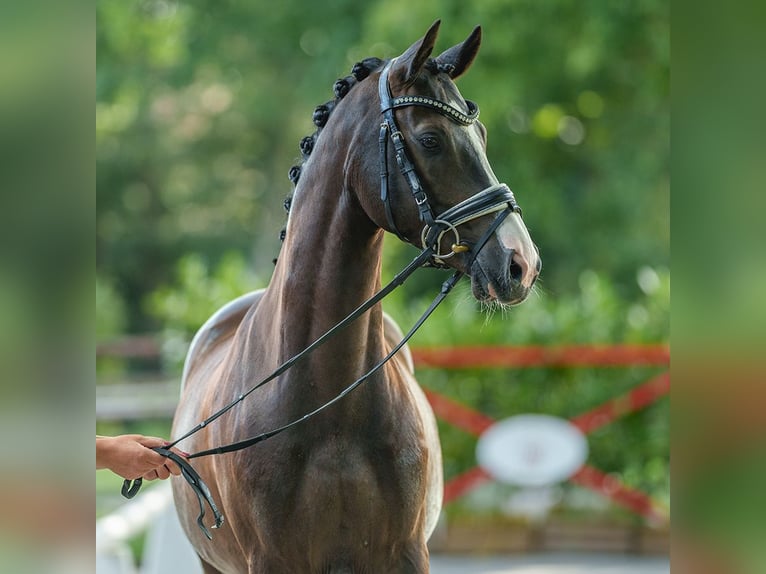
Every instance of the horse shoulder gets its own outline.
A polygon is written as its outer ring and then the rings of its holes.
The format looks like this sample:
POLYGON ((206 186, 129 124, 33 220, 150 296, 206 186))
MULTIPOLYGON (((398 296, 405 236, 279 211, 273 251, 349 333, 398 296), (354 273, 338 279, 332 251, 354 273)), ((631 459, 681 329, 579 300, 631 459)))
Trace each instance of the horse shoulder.
POLYGON ((185 359, 182 380, 184 385, 190 373, 215 350, 219 349, 221 345, 230 340, 236 332, 247 312, 257 304, 266 290, 260 289, 243 295, 227 303, 216 311, 203 325, 196 333, 191 343, 185 359))

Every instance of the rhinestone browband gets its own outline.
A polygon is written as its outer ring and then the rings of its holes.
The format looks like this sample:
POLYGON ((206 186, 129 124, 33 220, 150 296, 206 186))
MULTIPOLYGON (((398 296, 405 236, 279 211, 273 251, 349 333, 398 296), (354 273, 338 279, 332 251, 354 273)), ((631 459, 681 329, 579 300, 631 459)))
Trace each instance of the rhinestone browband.
POLYGON ((463 125, 471 125, 476 121, 479 115, 479 108, 473 101, 466 100, 469 112, 467 115, 456 108, 444 102, 424 96, 399 96, 391 99, 391 108, 403 107, 413 105, 417 105, 427 107, 435 110, 449 118, 463 125))

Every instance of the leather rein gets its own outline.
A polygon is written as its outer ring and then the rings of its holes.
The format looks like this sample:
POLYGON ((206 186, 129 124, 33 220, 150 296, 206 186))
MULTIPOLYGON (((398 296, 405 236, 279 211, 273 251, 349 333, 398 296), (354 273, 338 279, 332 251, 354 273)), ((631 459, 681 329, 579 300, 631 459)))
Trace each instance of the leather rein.
MULTIPOLYGON (((380 76, 379 90, 382 120, 380 132, 381 199, 384 204, 389 226, 400 238, 406 241, 395 225, 388 186, 388 152, 387 143, 389 136, 393 144, 396 161, 418 207, 421 221, 424 225, 421 235, 422 251, 384 287, 303 350, 286 361, 261 381, 168 445, 152 449, 175 462, 198 498, 200 511, 196 522, 206 537, 212 540, 212 535, 203 522, 207 505, 213 513, 215 521, 211 528, 218 528, 225 522, 207 486, 188 461, 189 459, 238 451, 268 439, 308 420, 342 399, 376 373, 404 346, 450 292, 465 273, 457 270, 442 285, 440 291, 429 306, 397 345, 373 367, 332 399, 310 412, 279 427, 241 441, 194 453, 184 458, 169 449, 204 428, 240 403, 254 391, 272 381, 361 316, 406 281, 416 269, 428 265, 443 266, 442 260, 459 253, 470 251, 470 259, 465 269, 470 269, 482 248, 510 213, 521 211, 511 190, 504 183, 490 186, 452 207, 435 217, 424 189, 406 152, 403 135, 398 129, 394 117, 394 109, 409 106, 424 106, 435 110, 459 124, 467 126, 476 121, 480 110, 474 103, 467 101, 468 113, 464 113, 449 104, 424 96, 391 96, 388 78, 394 59, 388 62, 380 76), (461 243, 457 226, 496 211, 498 215, 472 248, 461 243), (450 252, 439 253, 441 241, 446 233, 452 233, 455 241, 450 252)), ((141 488, 142 478, 132 480, 125 479, 121 493, 127 498, 133 498, 141 488)))

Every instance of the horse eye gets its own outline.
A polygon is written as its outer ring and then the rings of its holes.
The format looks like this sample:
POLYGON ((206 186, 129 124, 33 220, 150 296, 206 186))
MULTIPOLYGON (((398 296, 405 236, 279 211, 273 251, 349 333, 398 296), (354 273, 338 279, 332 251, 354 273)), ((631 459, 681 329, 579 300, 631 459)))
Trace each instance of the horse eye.
POLYGON ((432 150, 439 148, 439 141, 436 137, 428 135, 430 136, 424 136, 419 139, 422 146, 427 149, 432 150))

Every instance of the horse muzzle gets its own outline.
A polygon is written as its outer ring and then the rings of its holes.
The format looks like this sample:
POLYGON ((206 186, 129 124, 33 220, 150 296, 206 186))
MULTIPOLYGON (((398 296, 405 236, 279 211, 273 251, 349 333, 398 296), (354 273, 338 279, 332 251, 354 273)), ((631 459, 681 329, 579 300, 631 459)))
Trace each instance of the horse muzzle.
POLYGON ((516 305, 524 301, 530 293, 542 267, 541 261, 535 249, 534 257, 530 260, 512 249, 508 249, 497 242, 486 246, 479 254, 470 270, 472 293, 477 300, 483 302, 496 302, 506 305, 516 305))

